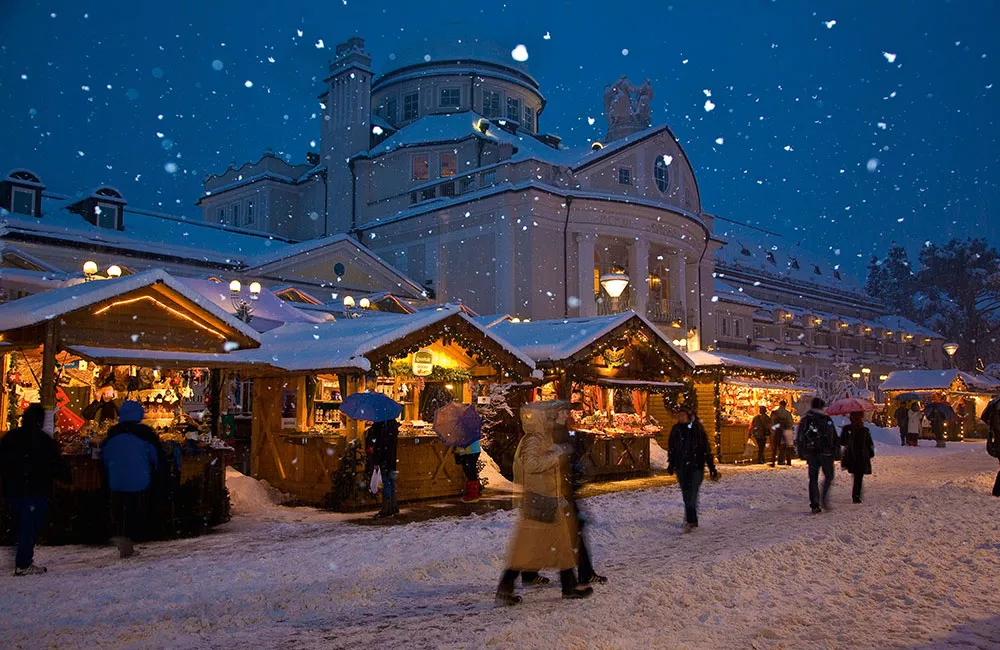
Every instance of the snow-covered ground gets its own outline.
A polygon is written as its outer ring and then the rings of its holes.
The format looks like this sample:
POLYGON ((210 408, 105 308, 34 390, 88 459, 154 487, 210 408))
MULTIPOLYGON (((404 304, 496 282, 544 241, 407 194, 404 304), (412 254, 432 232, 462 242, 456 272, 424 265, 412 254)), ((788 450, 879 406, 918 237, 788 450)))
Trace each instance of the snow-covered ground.
POLYGON ((51 572, 34 578, 0 577, 0 645, 6 648, 422 648, 426 647, 549 648, 772 648, 999 647, 1000 629, 1000 500, 989 495, 997 466, 980 441, 914 449, 879 443, 863 506, 851 505, 849 476, 838 471, 830 513, 808 515, 805 468, 722 467, 722 481, 704 486, 700 529, 689 535, 681 533, 681 498, 676 486, 602 495, 585 502, 595 520, 590 529, 597 566, 611 578, 589 601, 561 601, 558 586, 528 589, 521 607, 495 610, 492 598, 512 520, 512 511, 387 527, 357 526, 344 516, 272 505, 276 496, 265 489, 243 503, 247 513, 207 537, 144 546, 136 559, 120 562, 109 548, 61 547, 39 549, 38 558, 51 572))

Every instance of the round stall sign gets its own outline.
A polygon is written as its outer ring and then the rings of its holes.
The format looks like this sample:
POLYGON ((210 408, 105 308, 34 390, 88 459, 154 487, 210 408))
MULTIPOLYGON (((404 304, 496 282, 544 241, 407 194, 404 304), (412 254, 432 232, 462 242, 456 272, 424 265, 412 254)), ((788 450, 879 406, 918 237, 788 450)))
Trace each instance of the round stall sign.
POLYGON ((412 369, 414 376, 429 376, 433 371, 433 353, 429 350, 420 350, 413 354, 412 369))

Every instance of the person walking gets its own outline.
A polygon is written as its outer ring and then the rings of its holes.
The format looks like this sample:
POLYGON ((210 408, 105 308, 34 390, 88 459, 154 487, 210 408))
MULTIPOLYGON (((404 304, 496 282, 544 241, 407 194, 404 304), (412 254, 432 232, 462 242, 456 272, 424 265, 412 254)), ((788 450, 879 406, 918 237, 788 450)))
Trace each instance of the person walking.
MULTIPOLYGON (((996 398, 989 403, 983 413, 982 418, 988 425, 987 452, 992 456, 1000 461, 1000 398, 996 398)), ((993 497, 1000 497, 1000 470, 997 475, 992 491, 993 497)))
POLYGON ((383 485, 381 510, 372 517, 376 519, 391 517, 399 514, 396 492, 396 480, 398 476, 397 465, 397 447, 399 431, 399 423, 395 420, 376 422, 368 429, 366 436, 366 445, 372 465, 379 468, 383 485))
POLYGON ((816 397, 812 399, 811 408, 799 424, 796 440, 799 456, 808 463, 810 509, 816 515, 824 509, 830 509, 828 499, 829 492, 834 476, 834 462, 839 450, 837 435, 833 421, 824 411, 826 404, 822 399, 816 397), (818 481, 820 470, 824 476, 822 490, 819 486, 818 481))
POLYGON ((480 500, 480 484, 478 464, 481 452, 481 441, 477 440, 466 446, 454 448, 454 456, 456 463, 462 468, 465 478, 465 490, 461 500, 464 503, 474 503, 480 500))
POLYGON ((707 434, 702 424, 695 419, 692 411, 683 406, 678 412, 678 421, 671 430, 668 442, 668 458, 667 473, 672 475, 676 472, 681 490, 685 511, 684 532, 689 532, 698 527, 697 506, 700 487, 704 477, 705 465, 709 468, 710 477, 716 481, 718 474, 707 434))
POLYGON ((37 537, 44 523, 49 500, 56 480, 67 482, 71 480, 69 467, 59 452, 58 443, 43 430, 45 411, 39 403, 33 403, 26 408, 21 419, 21 426, 7 433, 0 441, 0 473, 2 477, 3 493, 9 509, 17 518, 17 540, 14 570, 14 576, 38 575, 48 571, 45 567, 34 564, 34 549, 37 537))
POLYGON ((907 444, 914 447, 918 446, 918 441, 921 434, 923 419, 923 412, 920 410, 918 401, 913 401, 910 406, 910 410, 907 413, 907 444))
POLYGON ((931 425, 931 430, 936 442, 936 447, 942 448, 946 446, 945 439, 945 426, 946 416, 938 409, 934 409, 926 415, 931 425))
POLYGON ((871 459, 876 455, 870 430, 864 424, 864 417, 862 412, 851 412, 850 417, 850 422, 842 428, 840 444, 844 449, 842 465, 845 470, 852 474, 853 478, 852 501, 856 504, 862 504, 863 477, 872 473, 871 459))
POLYGON ((771 420, 767 413, 766 406, 760 405, 758 414, 753 419, 750 426, 751 434, 757 443, 758 451, 757 463, 762 465, 765 461, 765 457, 766 447, 768 440, 771 436, 771 420))
POLYGON ((510 540, 506 564, 495 597, 497 606, 511 606, 521 602, 521 597, 514 593, 515 581, 522 571, 532 573, 544 568, 559 568, 563 599, 587 598, 593 594, 593 588, 578 583, 576 575, 578 534, 575 514, 568 500, 571 445, 557 440, 559 431, 566 426, 570 415, 570 403, 561 401, 528 403, 522 406, 520 416, 525 434, 517 448, 514 463, 514 479, 522 488, 519 516, 510 540))
MULTIPOLYGON (((585 533, 585 528, 588 522, 586 514, 582 509, 577 497, 577 492, 582 488, 586 481, 586 467, 583 461, 584 453, 581 437, 567 427, 566 438, 571 447, 568 497, 569 504, 576 517, 578 560, 577 567, 578 584, 604 584, 608 582, 608 578, 597 573, 594 568, 585 533)), ((561 439, 561 432, 556 440, 561 439)), ((522 581, 526 580, 522 573, 522 581)))
POLYGON ((788 410, 786 401, 780 400, 778 409, 772 412, 770 417, 775 434, 772 455, 771 466, 774 467, 776 463, 790 466, 794 452, 794 423, 792 415, 788 410))
POLYGON ((154 481, 159 478, 157 472, 166 472, 166 460, 159 438, 152 428, 141 423, 145 412, 139 402, 127 399, 118 410, 119 422, 108 429, 108 435, 102 446, 102 456, 111 493, 112 518, 115 525, 114 542, 122 559, 130 557, 135 553, 134 541, 146 535, 148 511, 152 499, 151 494, 155 488, 154 481))
POLYGON ((909 420, 908 415, 909 410, 905 404, 901 403, 894 412, 893 416, 900 433, 901 446, 906 446, 908 441, 907 439, 908 433, 908 424, 909 420))

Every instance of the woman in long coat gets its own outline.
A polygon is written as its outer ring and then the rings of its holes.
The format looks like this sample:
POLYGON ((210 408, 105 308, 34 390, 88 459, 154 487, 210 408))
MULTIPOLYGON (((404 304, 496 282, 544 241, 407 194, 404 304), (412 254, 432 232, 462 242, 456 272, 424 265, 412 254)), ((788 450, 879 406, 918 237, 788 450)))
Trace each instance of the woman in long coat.
POLYGON ((858 504, 862 503, 862 486, 864 476, 872 473, 871 459, 875 454, 873 441, 869 429, 864 426, 863 413, 853 411, 850 415, 850 423, 844 426, 841 433, 840 444, 845 448, 842 463, 843 468, 853 475, 853 503, 858 504))
POLYGON ((514 584, 520 572, 551 568, 559 568, 563 599, 586 598, 592 594, 593 588, 578 585, 574 570, 577 564, 577 519, 570 501, 569 465, 571 448, 564 436, 570 412, 569 402, 531 402, 521 407, 521 419, 525 434, 515 454, 514 479, 522 488, 520 513, 509 543, 507 564, 496 594, 496 604, 505 606, 518 604, 522 599, 514 593, 514 584))

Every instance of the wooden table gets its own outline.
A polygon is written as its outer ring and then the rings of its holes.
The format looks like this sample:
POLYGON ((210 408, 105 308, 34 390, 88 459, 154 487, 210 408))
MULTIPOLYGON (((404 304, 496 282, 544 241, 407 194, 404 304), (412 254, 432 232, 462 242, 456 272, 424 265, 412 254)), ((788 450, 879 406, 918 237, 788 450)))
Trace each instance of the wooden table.
POLYGON ((631 435, 607 436, 595 432, 578 431, 583 450, 583 460, 587 476, 596 481, 615 480, 647 476, 651 475, 650 458, 650 438, 646 436, 631 435))

